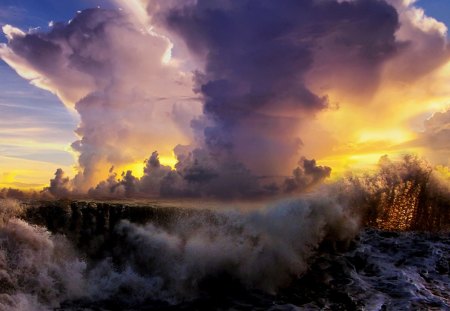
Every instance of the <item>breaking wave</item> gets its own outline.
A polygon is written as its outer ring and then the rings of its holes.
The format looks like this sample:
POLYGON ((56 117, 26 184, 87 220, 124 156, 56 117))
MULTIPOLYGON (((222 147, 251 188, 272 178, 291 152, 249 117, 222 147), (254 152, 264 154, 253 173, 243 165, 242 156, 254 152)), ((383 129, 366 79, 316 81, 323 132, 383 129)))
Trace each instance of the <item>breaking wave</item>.
MULTIPOLYGON (((113 301, 130 306, 148 301, 159 301, 170 304, 193 299, 207 292, 221 289, 227 285, 270 293, 274 293, 307 270, 309 260, 323 241, 350 241, 357 232, 357 223, 351 220, 343 208, 330 201, 316 198, 286 200, 261 210, 244 212, 236 209, 225 211, 173 211, 173 219, 161 219, 157 209, 153 210, 154 215, 142 224, 133 223, 128 220, 119 220, 105 231, 96 231, 98 223, 94 223, 90 233, 84 232, 83 220, 89 222, 87 214, 80 219, 80 227, 75 227, 77 219, 71 214, 65 235, 49 232, 44 227, 30 224, 16 217, 22 210, 16 201, 2 201, 1 206, 4 220, 0 228, 1 261, 1 306, 6 309, 27 310, 43 310, 57 307, 69 301, 113 301), (91 249, 77 254, 76 249, 83 249, 83 238, 91 249)), ((73 203, 72 210, 75 214, 90 208, 98 210, 110 205, 92 206, 73 203)), ((53 219, 58 218, 58 212, 53 208, 53 219)), ((114 207, 109 207, 108 216, 114 213, 114 207)), ((61 205, 61 211, 68 206, 61 205)))
POLYGON ((74 250, 66 239, 59 235, 52 235, 44 228, 30 225, 26 222, 15 217, 16 213, 20 212, 21 208, 18 202, 8 200, 0 202, 0 310, 46 310, 58 306, 61 301, 79 296, 83 293, 83 272, 86 268, 86 263, 76 257, 74 250))

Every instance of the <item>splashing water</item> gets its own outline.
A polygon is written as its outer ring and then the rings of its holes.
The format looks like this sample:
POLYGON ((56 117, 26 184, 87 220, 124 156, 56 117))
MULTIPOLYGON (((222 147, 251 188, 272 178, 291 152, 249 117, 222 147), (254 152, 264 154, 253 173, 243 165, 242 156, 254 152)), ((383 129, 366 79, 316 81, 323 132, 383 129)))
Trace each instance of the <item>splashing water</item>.
MULTIPOLYGON (((333 193, 334 189, 316 194, 279 201, 258 209, 245 209, 234 206, 215 208, 158 207, 158 203, 153 202, 153 206, 125 205, 120 203, 54 202, 37 202, 24 206, 15 201, 5 200, 0 201, 1 220, 0 231, 0 310, 49 310, 57 308, 64 310, 96 309, 171 310, 179 308, 201 310, 238 308, 246 310, 339 309, 395 310, 403 306, 444 309, 449 307, 448 286, 448 272, 450 268, 450 249, 445 235, 403 234, 371 230, 360 232, 360 222, 365 220, 366 206, 362 206, 359 214, 351 203, 359 202, 353 193, 346 193, 346 199, 333 193)), ((175 206, 184 204, 174 201, 175 206)))

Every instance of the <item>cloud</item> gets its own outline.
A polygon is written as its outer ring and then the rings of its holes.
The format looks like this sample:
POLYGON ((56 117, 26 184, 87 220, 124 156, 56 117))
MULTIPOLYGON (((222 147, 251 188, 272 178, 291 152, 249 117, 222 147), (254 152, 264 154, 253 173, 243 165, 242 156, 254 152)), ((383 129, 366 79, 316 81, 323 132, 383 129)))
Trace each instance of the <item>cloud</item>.
POLYGON ((175 169, 160 164, 158 153, 154 152, 145 162, 144 175, 138 179, 131 171, 123 172, 120 176, 111 168, 109 178, 89 190, 89 195, 98 198, 114 198, 137 197, 141 198, 158 197, 193 197, 214 198, 224 200, 255 198, 265 198, 285 193, 294 194, 305 192, 320 183, 330 175, 331 168, 316 165, 315 160, 301 159, 299 167, 294 170, 291 177, 283 177, 275 179, 270 177, 259 177, 251 172, 243 165, 231 158, 219 161, 212 159, 204 149, 197 149, 191 150, 187 148, 177 147, 176 152, 179 161, 175 169))
POLYGON ((293 177, 286 179, 285 184, 284 182, 285 191, 289 193, 297 191, 300 189, 304 190, 310 188, 315 185, 321 182, 325 179, 329 177, 331 173, 331 168, 324 166, 317 166, 316 161, 314 160, 307 160, 306 158, 302 158, 299 162, 299 166, 293 171, 293 177))
POLYGON ((70 180, 67 176, 66 178, 62 169, 58 169, 56 170, 54 179, 50 179, 50 186, 44 189, 44 192, 48 192, 53 196, 56 198, 65 198, 69 197, 71 189, 70 188, 70 180))
POLYGON ((447 28, 445 24, 436 20, 432 17, 426 16, 425 11, 412 2, 408 2, 396 0, 387 0, 399 11, 399 18, 401 26, 396 33, 396 37, 399 42, 403 42, 404 47, 397 57, 392 60, 387 73, 396 79, 400 79, 403 81, 410 81, 421 77, 437 68, 447 61, 450 55, 448 48, 447 32, 447 28))
POLYGON ((374 146, 358 138, 363 137, 380 137, 379 133, 403 132, 390 129, 376 132, 365 128, 375 120, 383 125, 391 123, 390 116, 405 113, 389 94, 399 92, 398 83, 414 85, 439 68, 449 59, 444 25, 428 17, 411 2, 393 0, 327 1, 312 0, 279 2, 266 0, 198 0, 194 1, 133 1, 124 6, 124 11, 94 9, 82 11, 69 24, 55 23, 49 32, 25 33, 11 26, 3 27, 10 41, 0 49, 0 56, 21 75, 40 87, 54 92, 66 105, 79 113, 81 122, 76 132, 80 139, 71 145, 79 154, 80 174, 72 181, 75 190, 84 191, 93 186, 91 195, 122 196, 159 195, 174 196, 253 197, 284 192, 303 192, 330 175, 330 168, 315 162, 316 155, 331 154, 336 145, 352 139, 358 144, 374 146), (173 150, 178 161, 174 169, 161 164, 156 152, 147 159, 142 178, 126 168, 126 164, 139 163, 152 149, 167 157, 173 150), (299 165, 290 176, 300 157, 299 165), (112 165, 116 170, 108 172, 112 165))
POLYGON ((432 117, 425 122, 425 126, 424 137, 429 147, 436 149, 444 149, 450 152, 450 110, 446 110, 448 111, 435 113, 432 117))
MULTIPOLYGON (((313 91, 319 94, 327 94, 331 109, 325 110, 317 114, 315 119, 304 123, 301 127, 303 145, 302 150, 303 154, 317 159, 324 165, 332 166, 334 172, 367 167, 374 164, 379 156, 388 153, 393 154, 418 153, 434 159, 430 152, 425 153, 419 149, 406 143, 414 139, 424 120, 433 113, 444 109, 448 104, 450 89, 447 82, 450 76, 449 50, 446 26, 435 19, 425 15, 419 3, 389 0, 385 2, 395 8, 399 23, 394 35, 397 50, 371 71, 365 69, 360 71, 348 70, 346 65, 341 67, 321 66, 321 62, 316 61, 313 69, 307 75, 307 81, 313 91), (361 83, 368 78, 378 82, 370 87, 362 87, 361 83)), ((378 29, 366 29, 368 33, 367 38, 377 33, 378 29)), ((346 1, 350 2, 365 2, 363 1, 346 1)))
POLYGON ((424 130, 420 133, 416 139, 408 143, 409 145, 421 148, 423 148, 428 158, 432 159, 434 163, 445 165, 450 165, 450 110, 434 113, 431 117, 424 122, 424 130))
POLYGON ((288 1, 282 4, 272 1, 199 1, 159 12, 157 17, 184 40, 192 53, 204 59, 204 69, 196 74, 197 88, 204 101, 204 113, 207 120, 203 126, 204 147, 213 153, 230 152, 251 171, 266 174, 286 173, 298 158, 301 144, 299 129, 300 124, 328 106, 326 94, 319 94, 311 90, 306 82, 306 74, 324 66, 330 73, 351 76, 357 73, 359 82, 368 87, 377 83, 377 73, 382 63, 394 55, 399 47, 394 35, 399 25, 397 13, 393 7, 382 1, 337 2, 333 1, 288 1))
POLYGON ((48 33, 33 32, 25 34, 10 26, 4 27, 4 31, 10 39, 7 45, 1 47, 0 56, 22 75, 36 85, 55 93, 69 108, 73 108, 80 114, 81 122, 76 132, 80 138, 72 146, 79 154, 80 174, 76 180, 78 188, 83 189, 107 175, 107 167, 114 165, 118 166, 142 159, 145 155, 144 148, 157 147, 163 154, 170 154, 173 147, 178 143, 188 142, 190 135, 185 121, 177 122, 180 110, 191 118, 199 112, 199 106, 193 99, 191 76, 177 69, 175 65, 163 64, 162 58, 168 47, 168 41, 157 34, 145 32, 127 15, 115 10, 90 9, 79 13, 69 24, 56 23, 48 33))

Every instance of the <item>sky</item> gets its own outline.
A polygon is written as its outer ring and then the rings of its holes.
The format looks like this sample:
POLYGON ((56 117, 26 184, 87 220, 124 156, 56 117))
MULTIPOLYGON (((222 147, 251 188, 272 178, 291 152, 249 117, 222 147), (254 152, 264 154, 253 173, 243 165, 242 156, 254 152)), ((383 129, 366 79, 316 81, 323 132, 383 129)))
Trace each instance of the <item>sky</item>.
MULTIPOLYGON (((450 25, 450 2, 445 0, 390 0, 388 4, 339 5, 343 13, 330 13, 336 7, 301 7, 297 13, 307 12, 311 15, 291 16, 289 10, 263 1, 269 8, 248 1, 250 9, 229 3, 228 12, 223 1, 194 5, 184 0, 192 15, 180 9, 171 0, 157 8, 149 1, 57 1, 17 1, 0 0, 0 24, 6 33, 0 36, 0 43, 15 42, 7 54, 0 53, 0 128, 0 187, 42 189, 59 167, 75 180, 72 187, 85 190, 107 180, 110 173, 131 169, 135 178, 146 176, 153 151, 158 150, 162 174, 179 162, 177 170, 197 173, 183 178, 212 178, 220 172, 232 171, 210 191, 217 193, 226 180, 247 170, 256 176, 288 176, 297 165, 310 182, 331 168, 333 178, 348 170, 363 170, 374 165, 383 154, 417 153, 437 165, 449 165, 450 147, 448 143, 450 92, 450 65, 448 57, 446 25, 450 25), (48 33, 44 41, 75 49, 72 56, 53 56, 41 43, 23 40, 15 28, 32 35, 48 33), (85 35, 84 25, 100 20, 106 24, 106 35, 95 33, 85 35), (87 8, 122 9, 126 16, 106 11, 79 13, 87 8), (49 54, 49 61, 26 53, 30 50, 49 54), (343 21, 353 19, 360 24, 361 30, 354 30, 343 21), (59 33, 50 24, 70 21, 59 33), (303 157, 317 161, 318 166, 309 169, 303 157), (225 31, 233 25, 242 25, 247 31, 225 31), (322 22, 309 29, 315 13, 322 22), (223 10, 222 15, 210 15, 212 9, 223 10), (283 27, 283 20, 289 20, 295 27, 283 27), (79 41, 64 41, 70 34, 79 41), (77 37, 79 33, 90 37, 85 40, 77 37), (280 44, 277 38, 288 38, 280 44), (295 35, 306 40, 294 40, 295 35), (274 61, 272 55, 281 56, 274 61), (200 169, 195 165, 205 163, 200 169)), ((246 187, 256 181, 245 174, 246 187)), ((147 183, 156 182, 149 176, 147 183)))
POLYGON ((449 25, 450 21, 450 4, 448 1, 444 0, 421 0, 416 3, 421 7, 424 8, 427 15, 434 17, 438 20, 443 22, 447 25, 449 25))

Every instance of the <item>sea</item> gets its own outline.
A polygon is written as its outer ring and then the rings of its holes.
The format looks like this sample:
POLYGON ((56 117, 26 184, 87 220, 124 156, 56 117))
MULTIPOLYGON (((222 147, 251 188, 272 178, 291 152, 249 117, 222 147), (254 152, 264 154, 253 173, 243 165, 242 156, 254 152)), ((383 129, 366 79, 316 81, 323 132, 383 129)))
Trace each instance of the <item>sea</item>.
POLYGON ((332 200, 316 198, 293 198, 267 203, 240 204, 236 203, 211 203, 150 201, 146 202, 56 201, 34 201, 0 200, 0 310, 38 311, 43 310, 278 310, 450 310, 450 233, 443 231, 428 231, 388 230, 362 224, 360 218, 332 200))

